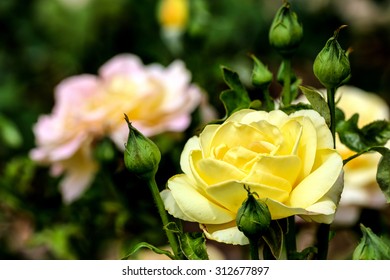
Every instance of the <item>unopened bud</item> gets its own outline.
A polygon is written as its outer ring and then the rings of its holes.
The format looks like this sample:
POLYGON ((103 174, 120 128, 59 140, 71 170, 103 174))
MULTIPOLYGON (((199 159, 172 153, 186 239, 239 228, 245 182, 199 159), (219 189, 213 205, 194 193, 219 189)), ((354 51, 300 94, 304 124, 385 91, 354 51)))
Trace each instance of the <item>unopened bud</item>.
POLYGON ((254 62, 254 65, 252 73, 252 84, 259 87, 264 89, 268 88, 273 79, 273 75, 263 63, 253 55, 250 55, 254 62))
POLYGON ((239 209, 237 213, 236 222, 238 229, 244 233, 244 235, 250 239, 253 238, 260 238, 268 229, 270 225, 271 221, 271 215, 269 211, 268 206, 262 201, 255 198, 253 193, 250 192, 249 188, 246 188, 248 195, 247 199, 243 203, 239 209))
POLYGON ((303 38, 303 28, 301 24, 298 20, 296 13, 291 10, 289 2, 285 2, 283 6, 278 10, 273 20, 269 33, 269 39, 271 46, 275 48, 281 55, 286 56, 290 55, 297 49, 303 38))
POLYGON ((313 66, 313 70, 315 75, 321 83, 323 85, 327 88, 335 88, 340 86, 349 80, 351 76, 351 70, 347 52, 343 50, 337 40, 338 35, 341 28, 345 27, 345 25, 337 29, 332 37, 327 41, 325 46, 320 52, 317 56, 314 62, 313 66))
POLYGON ((161 157, 161 153, 156 144, 133 127, 127 116, 125 114, 125 119, 128 125, 129 129, 129 133, 125 151, 124 156, 124 160, 126 168, 140 178, 147 180, 152 178, 156 174, 161 157))
POLYGON ((367 228, 362 225, 360 227, 363 233, 363 237, 362 237, 361 241, 355 249, 353 256, 353 260, 390 260, 390 248, 389 244, 373 233, 370 228, 367 228))

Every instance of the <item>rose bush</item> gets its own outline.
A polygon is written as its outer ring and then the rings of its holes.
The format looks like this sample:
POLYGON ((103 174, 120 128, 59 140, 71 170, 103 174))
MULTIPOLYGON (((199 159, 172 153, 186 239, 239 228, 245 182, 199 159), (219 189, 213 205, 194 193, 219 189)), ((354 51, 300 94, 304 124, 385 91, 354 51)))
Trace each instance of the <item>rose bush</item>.
POLYGON ((79 197, 91 183, 98 168, 98 164, 93 157, 94 143, 104 137, 109 137, 122 152, 128 136, 128 128, 124 118, 124 113, 128 116, 133 125, 146 136, 152 136, 167 131, 184 131, 191 122, 191 114, 198 105, 206 103, 199 87, 190 83, 192 77, 182 61, 177 60, 167 67, 157 64, 145 66, 137 56, 129 54, 122 54, 114 57, 101 67, 98 76, 87 74, 80 75, 68 78, 61 82, 55 89, 55 103, 52 114, 41 116, 33 129, 36 139, 37 147, 31 151, 31 158, 35 161, 49 165, 54 176, 65 175, 60 184, 61 191, 65 202, 71 202, 79 197))
POLYGON ((235 220, 238 209, 247 196, 244 185, 250 187, 251 192, 256 192, 263 201, 268 205, 272 219, 279 219, 298 214, 305 220, 326 223, 332 223, 342 189, 342 158, 334 149, 331 133, 324 120, 316 111, 310 110, 298 111, 290 115, 278 110, 268 112, 245 109, 235 113, 220 125, 216 124, 206 126, 199 136, 195 136, 189 139, 183 150, 180 161, 183 174, 176 175, 168 180, 167 189, 161 192, 166 210, 172 215, 183 220, 199 223, 208 238, 221 242, 235 244, 247 244, 248 240, 237 228, 235 220))

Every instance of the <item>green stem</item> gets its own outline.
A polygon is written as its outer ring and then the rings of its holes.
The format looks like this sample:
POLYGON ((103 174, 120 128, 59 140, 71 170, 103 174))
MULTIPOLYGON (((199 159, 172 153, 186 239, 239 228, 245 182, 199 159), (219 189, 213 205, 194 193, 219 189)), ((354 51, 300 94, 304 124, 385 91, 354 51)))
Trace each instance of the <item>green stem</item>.
POLYGON ((320 224, 317 233, 317 250, 318 248, 317 259, 320 260, 325 260, 327 259, 329 243, 329 237, 330 225, 328 224, 320 224))
POLYGON ((295 217, 293 216, 291 216, 286 219, 287 223, 287 231, 285 237, 286 245, 286 249, 287 259, 294 259, 297 250, 296 245, 296 238, 295 221, 295 217))
POLYGON ((283 83, 282 98, 282 102, 284 106, 286 106, 290 105, 292 101, 291 86, 291 59, 289 58, 283 58, 284 67, 285 67, 283 75, 283 83))
POLYGON ((330 129, 332 134, 333 140, 333 147, 336 148, 336 142, 335 138, 336 130, 336 115, 335 96, 336 88, 327 88, 327 101, 330 112, 331 123, 330 124, 330 129))
POLYGON ((165 209, 164 204, 161 198, 159 190, 154 177, 153 177, 151 178, 150 178, 148 182, 147 182, 152 192, 152 194, 160 216, 163 224, 164 229, 171 247, 176 258, 180 259, 183 257, 181 252, 180 249, 178 241, 173 233, 173 232, 168 229, 167 228, 168 223, 170 222, 169 219, 168 215, 165 209))
MULTIPOLYGON (((328 224, 320 224, 317 233, 317 250, 318 248, 317 258, 323 260, 327 259, 329 243, 329 239, 330 225, 328 224)), ((330 126, 331 133, 333 138, 333 148, 336 148, 336 112, 335 97, 336 87, 328 87, 327 90, 327 101, 330 112, 331 121, 330 126)))
POLYGON ((256 238, 249 238, 250 246, 250 252, 251 260, 259 260, 259 256, 258 239, 256 238))
POLYGON ((275 106, 274 108, 274 103, 272 98, 271 97, 269 90, 269 88, 267 88, 263 90, 264 98, 265 103, 267 111, 271 111, 274 110, 275 106))

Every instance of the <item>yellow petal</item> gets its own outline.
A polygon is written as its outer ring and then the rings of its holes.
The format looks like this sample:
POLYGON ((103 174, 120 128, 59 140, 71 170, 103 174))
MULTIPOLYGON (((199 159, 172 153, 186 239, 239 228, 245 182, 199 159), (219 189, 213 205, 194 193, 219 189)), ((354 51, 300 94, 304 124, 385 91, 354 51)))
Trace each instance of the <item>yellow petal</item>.
POLYGON ((190 154, 195 150, 200 150, 199 138, 197 136, 193 136, 193 137, 189 139, 185 145, 181 154, 180 160, 180 164, 182 171, 186 174, 191 174, 190 161, 190 154))
POLYGON ((293 207, 289 207, 284 204, 279 202, 272 199, 264 199, 263 201, 266 203, 269 209, 273 220, 278 219, 284 218, 295 215, 308 214, 308 213, 309 212, 302 208, 293 207))
POLYGON ((306 208, 315 203, 325 195, 332 187, 337 180, 342 170, 343 163, 339 154, 333 150, 329 149, 317 151, 317 157, 315 165, 316 169, 299 184, 291 193, 289 206, 294 207, 306 208))
POLYGON ((250 182, 230 181, 232 182, 227 182, 216 185, 210 186, 206 189, 207 194, 215 200, 219 202, 224 208, 228 209, 232 212, 236 213, 241 206, 243 202, 247 197, 247 192, 244 188, 244 185, 250 187, 251 192, 256 192, 260 198, 274 198, 277 200, 284 200, 288 197, 288 193, 281 189, 254 183, 250 182))
POLYGON ((247 169, 252 167, 254 165, 252 164, 248 165, 248 163, 253 162, 256 158, 258 154, 258 153, 255 152, 248 149, 244 147, 238 146, 240 147, 235 147, 225 152, 223 157, 222 160, 237 167, 238 168, 247 170, 247 169))
POLYGON ((303 129, 303 125, 297 121, 295 120, 290 120, 284 124, 281 128, 280 131, 282 132, 284 141, 278 151, 279 156, 280 155, 297 155, 300 142, 302 135, 303 129))
POLYGON ((203 151, 204 157, 210 157, 211 149, 211 145, 210 147, 213 138, 217 130, 219 129, 220 125, 207 125, 203 130, 200 135, 199 137, 200 139, 200 143, 202 151, 203 151))
MULTIPOLYGON (((218 130, 216 131, 212 140, 210 144, 212 148, 213 147, 220 147, 222 144, 227 146, 229 148, 225 150, 227 150, 234 147, 241 146, 248 148, 254 147, 254 143, 260 142, 265 140, 268 136, 252 126, 233 122, 229 122, 220 126, 218 130)), ((220 153, 218 154, 214 153, 214 156, 220 158, 225 155, 220 153)))
POLYGON ((255 123, 261 121, 265 121, 274 126, 279 127, 283 125, 288 119, 289 118, 287 114, 279 110, 276 110, 269 112, 246 109, 247 110, 241 110, 235 113, 230 117, 226 120, 229 121, 236 121, 245 124, 250 124, 255 123))
MULTIPOLYGON (((170 190, 173 197, 181 211, 183 213, 192 221, 196 221, 200 223, 215 224, 227 223, 235 219, 235 214, 215 203, 209 198, 204 196, 204 194, 200 193, 189 178, 185 175, 181 174, 173 177, 168 180, 168 187, 170 190)), ((181 215, 178 211, 176 214, 181 215)), ((171 211, 175 211, 173 207, 171 211)))
POLYGON ((259 156, 257 160, 253 165, 251 173, 244 179, 256 183, 263 184, 274 187, 278 187, 283 189, 289 193, 296 180, 301 168, 301 161, 299 157, 295 156, 259 156), (264 180, 266 179, 270 179, 274 177, 276 185, 270 182, 273 182, 264 180), (267 175, 268 173, 268 177, 264 177, 267 175), (264 176, 262 178, 258 176, 264 176), (282 185, 277 185, 279 183, 282 185))
POLYGON ((290 115, 291 118, 299 117, 302 116, 306 118, 309 118, 316 131, 317 137, 316 135, 317 149, 321 149, 332 148, 333 146, 333 139, 331 133, 331 132, 325 122, 324 118, 319 115, 319 113, 313 110, 300 110, 290 115))
POLYGON ((196 222, 196 221, 187 216, 181 209, 176 202, 173 196, 171 191, 167 189, 164 189, 160 194, 164 204, 165 208, 166 211, 173 216, 179 219, 186 221, 192 222, 196 222))
POLYGON ((205 225, 201 224, 200 226, 203 231, 208 239, 214 240, 220 242, 236 245, 245 245, 249 244, 249 240, 242 232, 238 230, 235 221, 227 224, 217 225, 205 225))
POLYGON ((211 185, 216 184, 227 181, 235 180, 239 180, 245 177, 246 174, 234 166, 230 164, 220 160, 212 159, 202 159, 194 163, 197 173, 207 185, 211 185))

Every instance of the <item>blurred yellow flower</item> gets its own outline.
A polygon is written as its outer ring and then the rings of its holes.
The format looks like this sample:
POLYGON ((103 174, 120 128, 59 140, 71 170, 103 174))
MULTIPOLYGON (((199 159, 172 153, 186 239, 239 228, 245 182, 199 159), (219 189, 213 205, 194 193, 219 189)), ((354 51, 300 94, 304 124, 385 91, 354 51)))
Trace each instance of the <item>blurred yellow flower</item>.
POLYGON ((342 189, 342 158, 333 148, 332 135, 323 118, 315 110, 304 110, 288 115, 278 110, 269 112, 249 110, 238 111, 220 125, 207 125, 199 136, 192 137, 185 146, 181 156, 180 164, 184 173, 171 177, 167 183, 168 188, 161 193, 167 211, 174 216, 187 221, 198 222, 208 238, 221 242, 235 244, 248 244, 248 239, 238 229, 235 222, 238 209, 247 196, 244 185, 255 191, 268 206, 273 220, 299 214, 305 220, 326 223, 332 223, 342 189))
MULTIPOLYGON (((370 207, 374 208, 383 206, 386 202, 385 198, 376 182, 376 173, 378 162, 380 158, 380 154, 374 152, 364 154, 354 159, 345 165, 344 169, 345 173, 345 186, 341 198, 340 205, 357 205, 370 207)), ((388 120, 390 115, 389 107, 384 100, 375 94, 366 92, 358 88, 350 86, 344 86, 339 88, 336 94, 336 100, 339 99, 337 105, 345 114, 347 120, 354 114, 358 112, 359 116, 358 126, 362 127, 376 120, 388 120)), ((350 150, 338 140, 336 146, 344 160, 355 153, 350 150)))
POLYGON ((160 23, 162 27, 172 29, 183 30, 187 24, 188 19, 189 7, 188 0, 161 0, 158 10, 158 18, 160 23))

